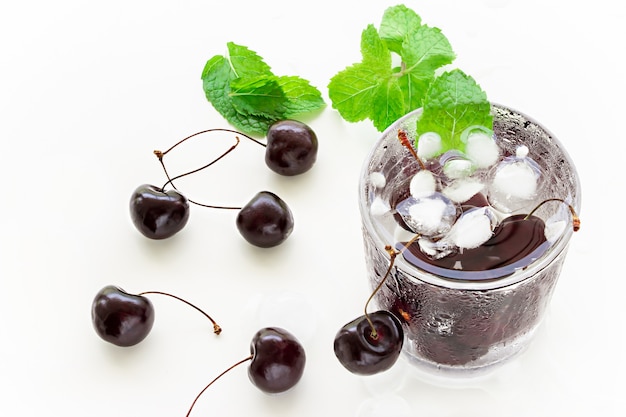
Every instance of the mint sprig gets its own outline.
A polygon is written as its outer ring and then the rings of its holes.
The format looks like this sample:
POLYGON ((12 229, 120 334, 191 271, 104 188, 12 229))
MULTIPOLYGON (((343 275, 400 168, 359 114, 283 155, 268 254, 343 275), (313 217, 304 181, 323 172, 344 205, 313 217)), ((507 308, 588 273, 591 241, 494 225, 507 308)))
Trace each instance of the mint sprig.
POLYGON ((464 151, 465 145, 461 138, 463 131, 472 126, 484 126, 491 129, 493 124, 493 118, 490 112, 490 104, 485 93, 475 81, 475 80, 457 68, 438 76, 430 87, 424 99, 423 111, 417 124, 417 133, 436 132, 442 137, 442 152, 452 149, 464 151))
POLYGON ((449 149, 463 150, 464 145, 460 138, 462 128, 477 124, 492 129, 492 119, 490 113, 490 104, 485 94, 471 77, 456 69, 438 76, 437 72, 443 67, 452 63, 456 56, 448 40, 439 29, 422 24, 422 18, 404 5, 389 7, 384 13, 379 30, 370 24, 362 33, 360 46, 362 61, 354 64, 337 73, 330 81, 328 89, 332 105, 347 122, 358 122, 369 118, 379 131, 383 131, 397 119, 422 106, 424 111, 418 123, 418 134, 433 130, 442 136, 442 152, 449 149), (400 57, 400 66, 392 66, 394 54, 400 57))
POLYGON ((228 56, 216 55, 207 61, 202 73, 203 89, 207 99, 226 120, 243 133, 254 135, 265 135, 270 125, 276 121, 294 117, 323 108, 325 104, 318 89, 310 85, 309 81, 297 76, 276 76, 257 53, 244 46, 228 42, 228 56))
POLYGON ((369 118, 378 130, 382 131, 398 118, 422 105, 422 100, 430 84, 435 79, 435 70, 454 61, 455 55, 448 41, 439 29, 421 25, 421 18, 414 12, 404 6, 396 6, 388 9, 384 14, 379 32, 373 25, 369 25, 362 33, 361 42, 362 61, 341 71, 332 78, 329 84, 329 95, 333 106, 346 121, 355 122, 369 118), (392 52, 398 54, 402 60, 400 66, 392 67, 392 52))

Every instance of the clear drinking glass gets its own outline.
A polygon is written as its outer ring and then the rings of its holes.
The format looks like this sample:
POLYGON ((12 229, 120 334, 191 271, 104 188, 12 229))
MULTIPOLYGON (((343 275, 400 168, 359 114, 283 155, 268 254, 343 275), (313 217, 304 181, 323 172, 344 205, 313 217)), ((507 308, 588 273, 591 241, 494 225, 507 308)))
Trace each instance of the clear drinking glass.
MULTIPOLYGON (((396 256, 389 276, 374 298, 378 307, 394 312, 403 323, 405 332, 404 352, 412 363, 437 375, 477 375, 513 357, 528 345, 546 310, 558 279, 573 231, 571 212, 566 204, 555 201, 543 205, 533 214, 552 224, 566 224, 544 254, 527 265, 522 264, 486 271, 460 271, 435 268, 425 263, 422 268, 408 262, 403 255, 396 256)), ((376 288, 385 275, 391 260, 386 245, 398 248, 398 228, 393 209, 386 212, 379 205, 392 207, 401 189, 405 189, 418 168, 416 161, 398 139, 398 129, 403 129, 412 139, 421 110, 416 110, 397 121, 384 132, 366 160, 360 177, 359 196, 367 271, 372 289, 376 288)), ((580 208, 580 186, 574 164, 558 140, 546 128, 520 112, 493 103, 494 129, 496 140, 505 154, 514 155, 520 144, 528 148, 528 156, 538 164, 543 175, 539 185, 539 200, 561 198, 578 212, 580 208)))

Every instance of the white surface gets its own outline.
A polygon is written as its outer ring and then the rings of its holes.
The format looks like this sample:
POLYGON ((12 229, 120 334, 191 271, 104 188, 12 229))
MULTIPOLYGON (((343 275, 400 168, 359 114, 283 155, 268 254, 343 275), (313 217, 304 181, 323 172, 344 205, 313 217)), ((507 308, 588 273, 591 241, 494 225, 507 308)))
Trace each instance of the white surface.
MULTIPOLYGON (((332 343, 336 329, 361 313, 367 294, 356 194, 360 164, 378 135, 370 123, 346 124, 330 106, 309 122, 320 139, 319 159, 312 171, 300 177, 282 178, 265 168, 262 149, 245 142, 226 160, 182 186, 190 197, 207 202, 242 204, 262 188, 276 192, 292 207, 297 225, 288 242, 273 250, 253 249, 236 232, 233 212, 193 208, 188 226, 172 240, 155 242, 143 238, 131 225, 127 205, 131 191, 143 182, 161 185, 165 178, 151 150, 164 149, 196 130, 228 126, 204 98, 199 77, 206 61, 233 41, 256 50, 279 75, 298 74, 320 88, 327 100, 326 85, 333 74, 359 59, 359 35, 368 23, 379 24, 384 8, 400 2, 364 0, 321 2, 265 1, 125 1, 91 2, 62 0, 54 1, 5 1, 0 9, 0 118, 2 197, 0 268, 1 273, 0 416, 184 416, 195 394, 218 373, 247 355, 251 336, 264 324, 284 325, 301 338, 309 356, 305 376, 296 389, 280 396, 265 396, 248 381, 245 366, 232 371, 203 396, 191 416, 221 415, 290 416, 378 416, 385 407, 401 416, 623 416, 625 276, 621 268, 624 207, 608 191, 623 186, 622 169, 613 159, 624 155, 623 8, 615 1, 407 1, 428 25, 441 27, 457 53, 456 65, 475 77, 493 101, 519 109, 544 123, 561 139, 578 165, 583 185, 582 229, 575 237, 546 321, 531 349, 507 368, 472 386, 442 386, 421 382, 401 363, 384 375, 364 379, 347 373, 334 358, 332 343), (156 290, 172 292, 203 307, 222 325, 224 332, 217 338, 204 318, 177 301, 153 296, 157 317, 152 334, 136 348, 120 349, 101 341, 91 328, 90 305, 95 292, 108 283, 133 291, 156 290)), ((231 142, 217 138, 196 141, 170 159, 174 172, 208 161, 192 147, 231 142)))

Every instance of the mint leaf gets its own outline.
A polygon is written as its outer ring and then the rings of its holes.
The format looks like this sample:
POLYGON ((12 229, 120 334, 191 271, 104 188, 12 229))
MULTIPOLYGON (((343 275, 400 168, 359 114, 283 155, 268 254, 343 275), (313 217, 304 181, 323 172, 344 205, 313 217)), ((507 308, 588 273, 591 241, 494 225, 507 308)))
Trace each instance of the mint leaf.
POLYGON ((257 53, 244 46, 238 45, 230 41, 227 45, 230 63, 234 72, 235 77, 273 76, 271 69, 257 53))
POLYGON ((396 53, 400 54, 403 42, 409 33, 421 25, 421 18, 412 10, 403 5, 399 5, 389 8, 384 12, 380 27, 380 37, 384 40, 387 45, 388 49, 396 53))
POLYGON ((455 59, 455 55, 447 39, 439 29, 426 26, 421 26, 406 35, 401 50, 404 66, 404 73, 407 75, 400 80, 406 95, 407 112, 422 106, 422 100, 428 88, 435 77, 435 72, 438 68, 451 63, 455 59))
POLYGON ((210 101, 218 112, 225 118, 229 120, 236 117, 236 109, 232 106, 232 101, 229 95, 230 89, 230 82, 233 75, 231 67, 227 59, 222 56, 216 55, 207 61, 202 74, 203 88, 208 101, 210 101))
POLYGON ((283 105, 285 110, 283 114, 287 117, 291 117, 299 114, 306 113, 318 110, 326 106, 319 90, 311 85, 307 80, 294 76, 284 76, 277 79, 278 83, 287 99, 283 105))
POLYGON ((423 77, 432 77, 435 70, 443 66, 451 63, 455 59, 455 55, 449 42, 439 29, 426 26, 421 26, 407 34, 401 48, 401 56, 406 67, 404 72, 423 77))
POLYGON ((391 78, 385 83, 380 84, 376 90, 372 104, 372 108, 370 116, 375 127, 380 131, 384 130, 388 126, 406 113, 405 109, 404 96, 403 92, 397 79, 391 78))
POLYGON ((258 76, 243 78, 241 77, 233 79, 230 84, 230 90, 229 95, 236 110, 241 114, 258 115, 262 115, 266 117, 279 118, 284 114, 286 110, 285 105, 287 98, 276 78, 272 76, 264 76, 260 75, 258 76))
POLYGON ((383 96, 384 89, 383 85, 390 80, 392 75, 391 62, 391 54, 382 41, 373 25, 369 25, 362 33, 361 40, 361 52, 364 60, 347 68, 332 77, 328 86, 330 98, 334 107, 346 121, 357 122, 368 118, 372 119, 376 118, 381 126, 380 119, 373 114, 380 110, 374 110, 372 105, 378 101, 387 102, 387 98, 383 96))
POLYGON ((328 86, 329 96, 332 102, 332 107, 336 109, 345 120, 349 122, 356 122, 364 120, 370 117, 372 108, 371 107, 377 95, 377 90, 379 86, 379 74, 366 64, 359 63, 345 69, 334 76, 331 80, 328 86))
MULTIPOLYGON (((458 69, 454 69, 437 77, 429 89, 424 100, 423 112, 417 123, 417 133, 436 132, 442 137, 442 153, 453 148, 463 152, 465 146, 461 139, 462 131, 471 126, 478 125, 493 129, 493 119, 490 111, 491 107, 486 95, 474 79, 458 69)), ((420 140, 418 135, 416 142, 420 140)))
POLYGON ((370 67, 374 70, 378 71, 387 76, 392 60, 390 51, 380 37, 376 29, 373 25, 369 25, 362 33, 361 38, 361 45, 362 62, 370 67))
POLYGON ((244 46, 228 42, 228 57, 217 55, 208 60, 202 72, 203 89, 207 99, 226 120, 244 133, 255 135, 265 135, 270 125, 277 121, 320 109, 325 106, 321 93, 306 80, 296 76, 278 77, 273 74, 270 68, 257 53, 244 46))
POLYGON ((403 91, 405 104, 405 113, 407 113, 422 106, 423 99, 431 83, 434 79, 434 75, 427 76, 419 73, 410 73, 398 78, 398 82, 401 89, 403 91))
POLYGON ((202 74, 203 86, 207 99, 211 102, 216 110, 237 129, 249 134, 264 135, 273 121, 263 116, 247 115, 239 113, 233 104, 230 94, 230 86, 231 80, 234 76, 230 63, 225 57, 217 55, 211 58, 206 64, 202 74))
POLYGON ((261 115, 245 115, 237 113, 233 118, 229 119, 229 122, 237 129, 247 134, 252 135, 265 136, 269 128, 276 120, 274 119, 269 119, 261 115))

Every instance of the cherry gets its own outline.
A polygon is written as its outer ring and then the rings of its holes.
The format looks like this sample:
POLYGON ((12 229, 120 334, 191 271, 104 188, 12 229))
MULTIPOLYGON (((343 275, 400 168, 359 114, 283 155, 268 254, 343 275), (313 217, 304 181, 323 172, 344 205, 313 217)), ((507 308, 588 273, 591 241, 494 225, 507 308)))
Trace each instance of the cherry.
POLYGON ((148 184, 144 184, 136 188, 132 194, 130 201, 130 210, 132 222, 139 231, 145 236, 152 239, 163 239, 168 238, 179 232, 187 223, 189 216, 189 203, 185 196, 176 190, 164 190, 148 184))
POLYGON ((193 401, 186 415, 188 417, 202 394, 221 377, 234 368, 246 362, 250 361, 248 372, 250 381, 260 390, 269 394, 275 394, 284 392, 294 387, 300 380, 303 374, 306 362, 306 356, 304 348, 294 335, 281 328, 275 327, 267 327, 260 330, 253 336, 250 347, 251 355, 229 367, 215 378, 199 392, 193 401))
MULTIPOLYGON (((400 252, 394 250, 388 244, 385 248, 390 257, 390 262, 385 274, 370 296, 365 305, 365 314, 343 326, 337 333, 334 340, 334 348, 335 354, 341 364, 352 373, 363 375, 371 375, 388 370, 397 360, 401 352, 404 341, 404 331, 401 321, 392 312, 385 310, 380 310, 371 314, 367 314, 367 307, 378 291, 379 292, 390 275, 397 256, 400 252)), ((410 317, 407 310, 399 310, 402 320, 408 321, 410 317)), ((408 246, 420 236, 418 235, 406 245, 408 246)))
POLYGON ((155 317, 154 308, 151 302, 145 295, 156 294, 168 296, 183 302, 199 311, 213 323, 214 333, 220 335, 221 329, 210 316, 194 305, 176 296, 166 293, 155 291, 149 291, 138 294, 131 294, 116 286, 108 285, 101 289, 96 295, 92 303, 91 315, 95 331, 103 340, 122 347, 129 347, 137 344, 146 338, 153 326, 155 317))
POLYGON ((301 122, 293 120, 282 120, 272 124, 269 128, 267 134, 267 142, 265 160, 268 167, 279 174, 287 176, 299 175, 309 170, 314 164, 316 160, 318 148, 318 142, 317 137, 313 130, 307 125, 301 122))
POLYGON ((372 326, 365 315, 359 317, 343 326, 336 335, 334 342, 334 351, 341 364, 352 373, 363 375, 370 375, 387 370, 396 362, 401 352, 403 344, 403 329, 401 323, 391 312, 383 310, 369 314, 369 318, 373 324, 372 326), (375 329, 375 336, 374 336, 371 328, 375 329))
POLYGON ((98 292, 92 304, 92 321, 97 334, 106 341, 116 345, 126 347, 135 345, 145 339, 151 330, 154 322, 154 307, 148 298, 127 293, 121 289, 113 286, 106 286, 98 292))
POLYGON ((262 191, 255 195, 239 212, 236 221, 237 227, 243 237, 250 243, 258 247, 267 248, 279 245, 291 234, 294 224, 292 213, 286 203, 276 195, 267 191, 262 191))
POLYGON ((248 372, 249 377, 253 384, 262 391, 268 393, 278 393, 286 391, 294 386, 302 377, 306 361, 305 351, 299 341, 291 334, 283 329, 277 328, 263 328, 254 335, 250 347, 252 358, 248 372))

